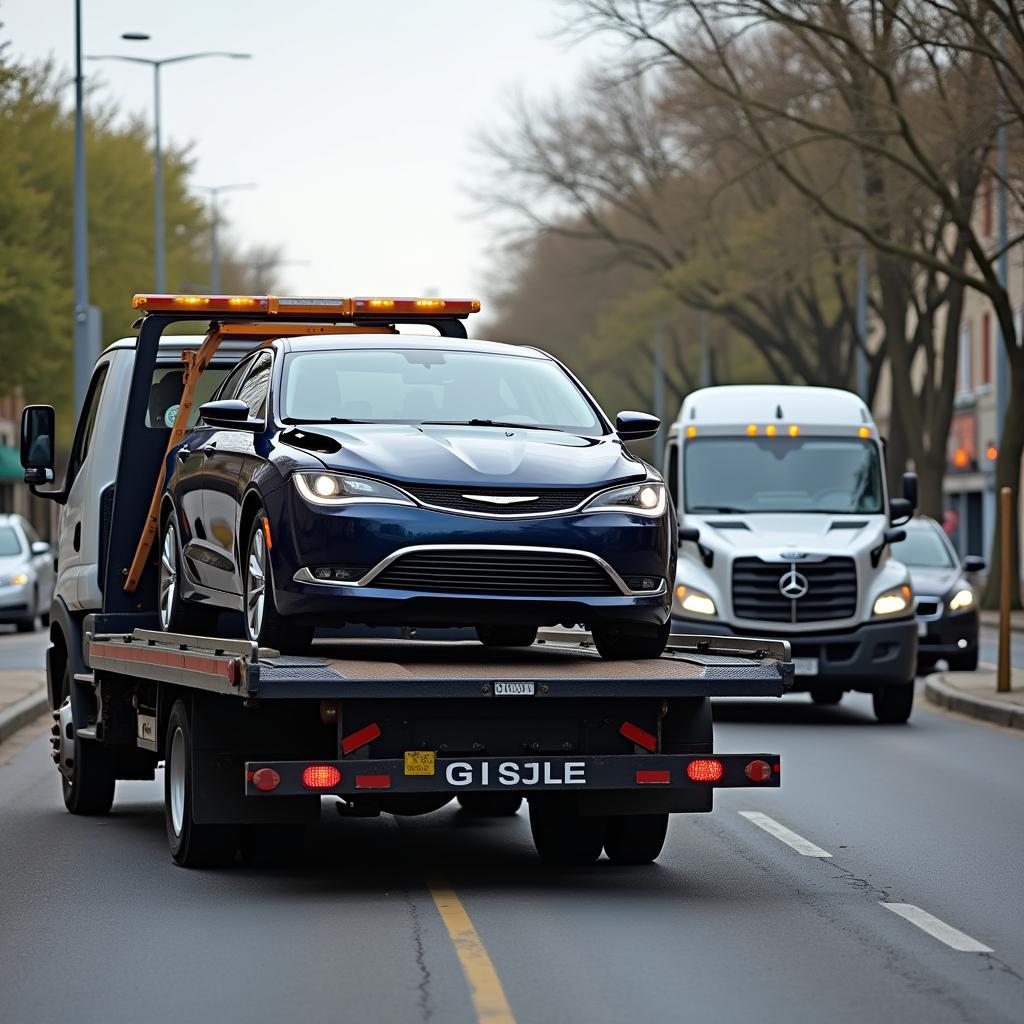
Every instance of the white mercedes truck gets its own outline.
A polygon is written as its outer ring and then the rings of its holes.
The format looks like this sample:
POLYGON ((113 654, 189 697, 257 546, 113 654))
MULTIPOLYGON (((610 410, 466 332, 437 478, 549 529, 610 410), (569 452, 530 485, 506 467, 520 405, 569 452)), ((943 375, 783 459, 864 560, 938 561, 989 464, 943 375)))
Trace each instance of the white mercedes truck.
POLYGON ((892 557, 890 544, 903 538, 901 527, 916 508, 916 476, 904 474, 902 497, 888 498, 884 468, 885 445, 865 403, 851 392, 826 388, 761 385, 710 387, 686 396, 667 442, 664 464, 680 523, 680 548, 673 606, 674 625, 687 632, 719 636, 754 636, 784 639, 792 643, 797 690, 809 690, 815 703, 836 704, 849 689, 871 693, 876 717, 882 723, 906 723, 912 709, 917 641, 913 596, 907 567, 892 557))

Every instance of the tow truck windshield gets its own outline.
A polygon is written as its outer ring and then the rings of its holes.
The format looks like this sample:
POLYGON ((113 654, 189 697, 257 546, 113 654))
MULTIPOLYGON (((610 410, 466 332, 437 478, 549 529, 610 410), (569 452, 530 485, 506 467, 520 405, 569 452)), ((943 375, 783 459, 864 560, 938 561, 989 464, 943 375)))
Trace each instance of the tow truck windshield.
POLYGON ((287 422, 415 423, 561 430, 592 437, 606 432, 593 406, 561 367, 551 359, 479 352, 411 349, 336 350, 289 353, 285 359, 281 417, 287 422))
POLYGON ((687 511, 695 514, 764 513, 790 513, 877 514, 883 512, 883 491, 879 454, 874 442, 850 438, 751 438, 719 437, 688 439, 684 449, 684 492, 687 511))

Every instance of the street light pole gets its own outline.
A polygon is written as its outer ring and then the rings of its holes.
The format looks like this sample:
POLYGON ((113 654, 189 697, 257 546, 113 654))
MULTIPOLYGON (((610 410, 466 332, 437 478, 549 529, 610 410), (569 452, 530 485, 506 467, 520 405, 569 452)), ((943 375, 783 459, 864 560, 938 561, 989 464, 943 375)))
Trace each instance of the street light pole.
POLYGON ((88 268, 85 151, 81 37, 82 33, 81 0, 75 1, 75 104, 73 241, 74 313, 73 335, 74 343, 73 368, 73 387, 76 413, 81 407, 85 396, 91 365, 89 338, 89 291, 88 268))
MULTIPOLYGON (((154 181, 155 185, 154 202, 154 264, 155 290, 161 293, 166 290, 165 228, 161 123, 160 68, 165 65, 201 59, 220 57, 232 59, 250 59, 252 54, 221 51, 191 53, 163 59, 156 59, 110 54, 85 56, 90 60, 112 60, 150 65, 154 71, 154 154, 155 162, 154 181)), ((140 40, 149 39, 144 33, 126 33, 122 38, 140 40)))
POLYGON ((221 192, 250 189, 258 187, 255 183, 239 183, 214 186, 196 186, 210 193, 210 237, 211 293, 216 294, 221 294, 221 281, 218 230, 219 220, 218 197, 221 192))

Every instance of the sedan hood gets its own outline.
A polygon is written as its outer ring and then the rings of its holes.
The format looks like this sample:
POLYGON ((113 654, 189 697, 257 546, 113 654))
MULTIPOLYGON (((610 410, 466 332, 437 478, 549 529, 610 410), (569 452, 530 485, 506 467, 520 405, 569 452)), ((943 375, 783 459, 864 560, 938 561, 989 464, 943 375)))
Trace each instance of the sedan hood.
POLYGON ((341 447, 334 454, 327 454, 323 446, 298 444, 316 452, 327 468, 342 469, 397 481, 456 484, 460 486, 529 487, 584 487, 644 477, 646 470, 642 462, 626 452, 620 441, 615 437, 593 438, 555 431, 520 428, 394 424, 348 424, 344 425, 297 427, 289 441, 300 431, 307 438, 328 438, 341 447))
POLYGON ((8 556, 0 556, 0 580, 29 569, 29 562, 26 556, 22 554, 8 556))
POLYGON ((935 568, 908 566, 914 592, 918 595, 934 596, 940 598, 944 597, 956 586, 962 575, 962 570, 958 567, 935 568))

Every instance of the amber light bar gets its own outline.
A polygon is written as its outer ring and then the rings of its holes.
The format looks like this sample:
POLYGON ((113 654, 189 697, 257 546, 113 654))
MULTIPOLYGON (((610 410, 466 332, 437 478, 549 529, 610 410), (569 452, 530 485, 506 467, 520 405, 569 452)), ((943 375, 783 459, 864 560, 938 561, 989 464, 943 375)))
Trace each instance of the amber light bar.
POLYGON ((470 299, 387 297, 360 297, 356 298, 296 296, 258 296, 137 294, 132 299, 132 307, 147 313, 188 311, 208 313, 259 314, 290 316, 300 315, 328 319, 343 317, 369 317, 385 319, 389 316, 425 315, 451 317, 463 317, 480 311, 480 300, 470 299))

